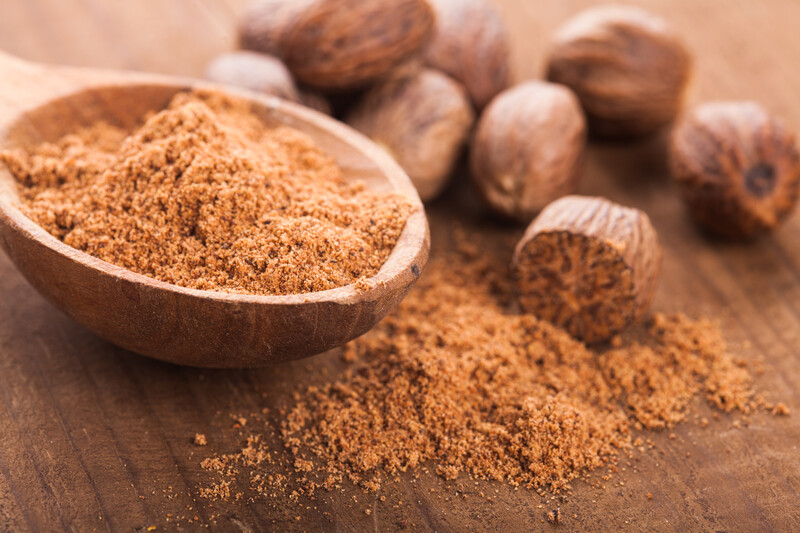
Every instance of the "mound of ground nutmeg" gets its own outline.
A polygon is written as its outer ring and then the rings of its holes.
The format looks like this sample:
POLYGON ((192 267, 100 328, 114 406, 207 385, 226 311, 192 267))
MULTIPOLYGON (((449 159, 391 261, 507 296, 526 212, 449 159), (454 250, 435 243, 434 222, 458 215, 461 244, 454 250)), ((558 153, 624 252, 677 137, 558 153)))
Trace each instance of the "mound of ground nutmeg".
POLYGON ((319 291, 347 285, 376 274, 394 248, 413 206, 397 195, 368 192, 363 185, 346 182, 339 167, 304 134, 289 127, 267 128, 246 103, 214 92, 178 93, 166 109, 147 118, 142 127, 130 134, 103 122, 28 151, 12 150, 0 153, 0 158, 18 180, 25 213, 64 243, 111 263, 159 280, 190 288, 254 294, 289 294, 319 291))
POLYGON ((514 310, 505 263, 474 235, 459 239, 458 250, 433 257, 417 285, 396 311, 375 329, 347 346, 344 357, 350 364, 341 376, 323 386, 301 387, 293 403, 271 426, 284 450, 269 447, 269 439, 253 434, 240 452, 212 457, 203 462, 204 468, 221 476, 203 494, 213 499, 220 496, 214 487, 229 486, 232 479, 263 495, 273 497, 293 478, 300 493, 311 494, 318 488, 335 488, 348 479, 369 492, 402 472, 427 464, 448 480, 465 473, 476 479, 498 480, 516 486, 557 491, 567 488, 571 480, 615 462, 620 454, 630 453, 637 438, 633 431, 671 427, 685 419, 692 399, 702 394, 715 409, 747 413, 768 404, 752 390, 752 378, 747 366, 730 354, 718 327, 708 320, 693 320, 681 315, 655 315, 639 339, 617 339, 606 351, 593 351, 557 327, 514 310))

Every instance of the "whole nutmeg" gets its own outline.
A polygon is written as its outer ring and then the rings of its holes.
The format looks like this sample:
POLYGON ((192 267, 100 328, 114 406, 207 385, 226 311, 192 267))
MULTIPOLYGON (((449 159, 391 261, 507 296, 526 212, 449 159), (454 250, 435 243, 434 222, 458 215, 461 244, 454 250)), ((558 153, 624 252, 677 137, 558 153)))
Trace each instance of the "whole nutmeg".
POLYGON ((239 24, 240 43, 243 48, 272 54, 282 59, 297 80, 314 87, 325 89, 346 89, 362 86, 382 77, 398 64, 421 51, 431 38, 435 20, 433 10, 425 0, 255 0, 246 11, 239 24))
POLYGON ((299 88, 299 102, 307 107, 328 115, 332 115, 332 108, 330 103, 324 95, 314 90, 303 88, 299 88))
POLYGON ((479 109, 484 108, 492 98, 510 85, 509 44, 508 32, 504 21, 495 8, 484 0, 430 0, 436 13, 436 29, 434 37, 426 52, 426 60, 429 65, 446 73, 464 85, 474 104, 479 109))
POLYGON ((590 133, 600 136, 629 138, 652 134, 673 121, 682 108, 685 92, 690 78, 691 56, 664 20, 639 8, 623 6, 607 6, 588 9, 567 22, 558 32, 549 54, 546 78, 567 85, 575 91, 587 115, 590 133))
POLYGON ((474 121, 474 114, 464 88, 446 75, 431 69, 421 69, 414 73, 391 78, 377 85, 366 94, 362 102, 353 109, 346 118, 346 122, 369 137, 387 150, 407 173, 416 187, 421 198, 425 201, 431 200, 442 191, 464 144, 474 121))
POLYGON ((796 205, 800 191, 800 159, 794 135, 782 121, 770 115, 756 102, 716 102, 701 105, 691 110, 679 123, 673 132, 670 147, 670 169, 693 218, 705 229, 719 236, 736 239, 749 238, 772 229, 787 217, 796 205))
POLYGON ((581 171, 586 138, 585 121, 578 102, 573 93, 565 87, 545 82, 531 81, 507 90, 496 97, 485 110, 478 123, 471 145, 470 163, 473 177, 479 191, 489 206, 499 214, 527 223, 548 203, 575 190, 581 171))
POLYGON ((205 78, 215 82, 239 86, 254 91, 276 96, 293 101, 299 101, 299 94, 291 74, 282 61, 272 56, 248 51, 234 51, 219 54, 206 66, 205 78))
POLYGON ((529 227, 516 249, 512 261, 512 275, 521 309, 560 326, 575 337, 590 343, 608 340, 642 317, 653 300, 660 271, 662 252, 656 232, 646 214, 639 210, 622 206, 598 197, 568 196, 549 204, 529 227))

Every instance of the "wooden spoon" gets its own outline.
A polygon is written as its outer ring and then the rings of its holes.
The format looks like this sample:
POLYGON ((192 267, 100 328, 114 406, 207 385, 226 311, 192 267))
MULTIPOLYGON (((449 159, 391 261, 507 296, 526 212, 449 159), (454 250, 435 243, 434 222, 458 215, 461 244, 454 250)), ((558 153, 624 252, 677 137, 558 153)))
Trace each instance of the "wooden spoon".
MULTIPOLYGON (((209 367, 245 367, 266 365, 317 354, 342 344, 368 331, 401 301, 420 274, 429 254, 429 232, 424 210, 415 189, 404 172, 383 150, 350 128, 312 110, 276 98, 228 88, 226 92, 253 102, 253 111, 269 125, 287 125, 306 133, 341 166, 347 179, 364 181, 371 190, 395 191, 406 196, 418 209, 409 219, 392 254, 376 276, 370 279, 371 289, 359 293, 352 285, 320 292, 283 296, 244 295, 189 289, 161 282, 113 265, 68 246, 45 231, 21 212, 15 180, 4 166, 0 165, 0 244, 27 280, 46 298, 78 322, 110 342, 137 353, 180 364, 209 367)), ((55 67, 29 63, 0 53, 0 144, 4 147, 28 147, 57 138, 101 119, 125 128, 133 128, 148 111, 163 109, 175 93, 209 85, 198 81, 135 73, 55 67)))

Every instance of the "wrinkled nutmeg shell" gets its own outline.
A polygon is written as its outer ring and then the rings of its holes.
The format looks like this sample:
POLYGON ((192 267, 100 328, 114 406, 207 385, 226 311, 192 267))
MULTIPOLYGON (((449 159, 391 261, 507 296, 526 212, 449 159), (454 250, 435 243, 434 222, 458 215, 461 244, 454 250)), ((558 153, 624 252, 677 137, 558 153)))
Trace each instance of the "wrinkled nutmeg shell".
POLYGON ((432 37, 435 19, 432 9, 426 0, 256 0, 247 9, 239 25, 240 44, 244 48, 272 54, 282 59, 297 80, 314 87, 325 89, 345 89, 359 87, 383 77, 396 65, 421 51, 432 37))
POLYGON ((293 101, 299 101, 299 94, 291 74, 284 64, 278 59, 270 55, 247 51, 233 51, 220 54, 211 61, 206 68, 205 78, 215 82, 233 85, 293 101))
POLYGON ((642 317, 653 300, 660 271, 662 252, 656 232, 646 214, 639 210, 618 205, 603 198, 576 196, 566 196, 547 206, 526 231, 515 251, 512 263, 512 274, 521 307, 536 316, 560 326, 577 338, 589 343, 608 340, 642 317))
POLYGON ((436 13, 436 29, 434 37, 426 52, 426 60, 429 65, 446 73, 464 85, 477 109, 483 109, 491 99, 509 86, 511 81, 509 60, 510 52, 508 32, 504 21, 495 8, 484 0, 430 0, 436 13))
POLYGON ((565 87, 545 82, 531 81, 507 90, 496 97, 485 110, 479 121, 471 144, 470 163, 473 178, 481 195, 492 209, 503 216, 527 223, 543 208, 552 201, 575 190, 581 173, 586 137, 585 121, 579 104, 573 93, 565 87))
POLYGON ((664 20, 638 8, 626 6, 606 6, 588 9, 567 22, 557 34, 550 51, 547 70, 547 79, 570 87, 577 95, 587 115, 590 133, 603 137, 630 138, 652 134, 672 122, 681 110, 691 71, 691 56, 664 20))
POLYGON ((700 105, 693 109, 682 119, 673 132, 670 147, 670 168, 693 218, 705 229, 719 236, 734 239, 750 238, 774 228, 787 217, 796 206, 800 192, 800 160, 795 137, 782 121, 770 115, 756 102, 717 102, 700 105))
POLYGON ((474 114, 464 88, 446 75, 431 69, 422 69, 415 71, 410 71, 380 83, 367 93, 361 103, 350 112, 346 119, 347 123, 386 149, 409 175, 423 201, 434 199, 444 188, 474 122, 474 114))

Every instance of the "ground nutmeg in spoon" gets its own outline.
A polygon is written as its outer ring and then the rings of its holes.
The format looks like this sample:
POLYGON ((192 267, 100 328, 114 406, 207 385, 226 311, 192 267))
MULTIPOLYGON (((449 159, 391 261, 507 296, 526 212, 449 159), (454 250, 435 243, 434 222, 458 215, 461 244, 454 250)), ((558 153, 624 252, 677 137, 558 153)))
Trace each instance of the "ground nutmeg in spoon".
POLYGON ((0 159, 18 180, 24 212, 50 233, 70 246, 113 264, 162 281, 189 288, 241 293, 281 295, 320 291, 355 283, 375 275, 391 253, 414 207, 400 195, 368 191, 363 184, 346 182, 338 165, 301 132, 288 127, 269 128, 252 111, 249 103, 208 90, 177 94, 165 110, 148 116, 141 128, 131 133, 102 122, 28 151, 10 150, 0 153, 0 159))

